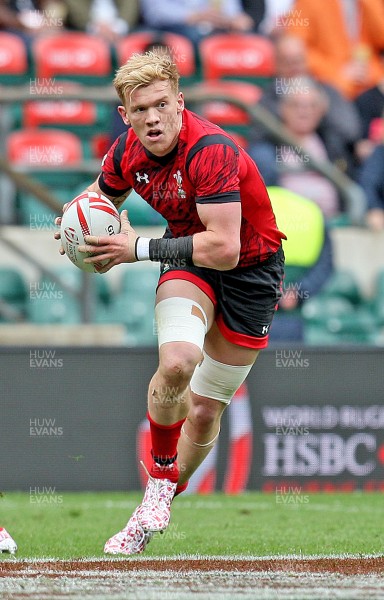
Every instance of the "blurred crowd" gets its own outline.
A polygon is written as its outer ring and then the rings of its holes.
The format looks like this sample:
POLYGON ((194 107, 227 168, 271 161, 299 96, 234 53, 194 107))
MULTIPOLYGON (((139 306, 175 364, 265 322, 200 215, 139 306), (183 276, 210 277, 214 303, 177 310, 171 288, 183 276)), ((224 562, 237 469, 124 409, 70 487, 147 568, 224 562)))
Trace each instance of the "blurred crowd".
POLYGON ((384 230, 384 71, 384 0, 327 0, 326 6, 317 0, 164 0, 157 2, 148 0, 0 0, 0 28, 20 35, 29 43, 34 37, 51 31, 70 30, 84 31, 101 36, 111 43, 133 31, 152 30, 160 36, 163 32, 179 33, 191 40, 198 56, 200 42, 206 37, 219 32, 255 33, 273 40, 275 54, 275 76, 265 88, 259 102, 273 114, 302 149, 300 161, 292 146, 278 145, 262 127, 256 127, 249 133, 248 148, 268 185, 277 185, 308 197, 319 205, 326 219, 331 219, 343 213, 344 208, 333 184, 320 174, 307 168, 303 170, 306 153, 319 161, 329 160, 339 169, 364 187, 366 201, 366 225, 376 231, 384 230))

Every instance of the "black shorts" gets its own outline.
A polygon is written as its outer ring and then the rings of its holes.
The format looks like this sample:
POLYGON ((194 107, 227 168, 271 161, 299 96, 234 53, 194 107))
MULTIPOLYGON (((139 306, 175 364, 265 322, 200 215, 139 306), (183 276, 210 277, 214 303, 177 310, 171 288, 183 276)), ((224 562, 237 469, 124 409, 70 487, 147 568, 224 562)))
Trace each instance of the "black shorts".
POLYGON ((216 322, 223 336, 229 341, 237 345, 258 349, 265 348, 268 344, 268 332, 281 294, 284 271, 284 254, 281 246, 276 253, 265 261, 256 265, 225 271, 221 271, 197 266, 177 267, 162 264, 159 285, 168 280, 175 279, 181 279, 192 282, 204 292, 214 304, 216 313, 216 322))

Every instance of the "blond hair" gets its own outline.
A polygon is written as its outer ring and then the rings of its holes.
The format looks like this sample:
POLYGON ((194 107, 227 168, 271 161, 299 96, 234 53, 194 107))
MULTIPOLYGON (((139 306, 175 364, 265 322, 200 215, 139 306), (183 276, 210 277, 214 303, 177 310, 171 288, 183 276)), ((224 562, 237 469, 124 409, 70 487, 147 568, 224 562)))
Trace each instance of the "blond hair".
POLYGON ((176 66, 169 55, 162 50, 157 51, 149 51, 142 54, 133 54, 124 65, 117 70, 113 83, 117 93, 124 106, 125 105, 127 94, 131 95, 136 89, 143 86, 147 86, 157 80, 169 80, 172 89, 177 95, 178 91, 178 85, 180 76, 176 66))

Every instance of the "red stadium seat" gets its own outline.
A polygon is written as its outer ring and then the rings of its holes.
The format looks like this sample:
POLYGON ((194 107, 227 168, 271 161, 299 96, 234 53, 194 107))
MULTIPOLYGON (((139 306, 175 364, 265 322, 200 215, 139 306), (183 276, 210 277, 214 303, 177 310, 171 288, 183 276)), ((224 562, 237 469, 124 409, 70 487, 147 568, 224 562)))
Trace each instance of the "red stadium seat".
POLYGON ((19 36, 7 32, 1 31, 0 34, 0 83, 8 83, 17 82, 18 79, 26 76, 29 70, 27 52, 25 44, 19 36))
MULTIPOLYGON (((223 94, 230 94, 247 104, 252 105, 257 103, 262 95, 261 88, 250 83, 242 81, 235 81, 224 80, 220 81, 205 81, 195 86, 193 90, 198 90, 205 92, 223 94)), ((236 126, 249 124, 250 120, 248 114, 240 108, 228 102, 215 100, 215 101, 202 102, 199 113, 209 120, 221 126, 236 126)))
POLYGON ((7 140, 7 155, 11 163, 32 167, 38 167, 59 168, 63 165, 67 165, 79 163, 83 159, 83 154, 81 140, 74 133, 55 129, 42 129, 31 128, 18 131, 14 131, 9 134, 7 140))
POLYGON ((250 80, 256 78, 268 78, 273 76, 275 71, 274 49, 271 40, 256 34, 218 34, 204 39, 200 42, 199 49, 201 59, 203 79, 242 78, 250 80))
MULTIPOLYGON (((189 39, 181 35, 169 32, 165 32, 161 34, 161 42, 167 45, 182 77, 193 77, 195 73, 196 68, 193 45, 189 39)), ((133 53, 141 53, 147 46, 153 42, 159 41, 159 33, 146 31, 144 32, 136 32, 132 33, 118 41, 116 45, 117 56, 119 65, 124 64, 133 53)))
POLYGON ((95 104, 89 101, 65 100, 43 100, 39 101, 30 101, 25 103, 23 111, 23 127, 30 127, 64 125, 86 125, 90 126, 95 123, 97 110, 95 104))
POLYGON ((91 79, 105 79, 111 76, 112 70, 112 65, 110 49, 108 43, 101 38, 81 32, 68 32, 64 33, 37 38, 32 42, 32 53, 36 76, 40 78, 47 78, 62 77, 68 79, 80 79, 91 83, 91 79))

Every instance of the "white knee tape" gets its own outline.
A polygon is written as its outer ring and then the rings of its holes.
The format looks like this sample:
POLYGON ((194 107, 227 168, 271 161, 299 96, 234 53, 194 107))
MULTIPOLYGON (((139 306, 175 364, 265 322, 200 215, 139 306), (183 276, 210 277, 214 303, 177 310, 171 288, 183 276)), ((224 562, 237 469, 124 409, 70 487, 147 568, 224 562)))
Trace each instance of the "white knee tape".
POLYGON ((196 367, 190 383, 191 390, 198 395, 229 404, 234 394, 246 378, 253 365, 236 366, 224 364, 214 360, 203 351, 204 358, 201 364, 196 367))
POLYGON ((207 317, 202 307, 196 302, 187 298, 177 297, 172 297, 160 301, 156 306, 155 311, 155 315, 158 337, 158 343, 159 347, 166 342, 171 342, 180 341, 192 343, 196 345, 202 350, 207 329, 207 317))

